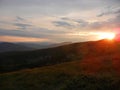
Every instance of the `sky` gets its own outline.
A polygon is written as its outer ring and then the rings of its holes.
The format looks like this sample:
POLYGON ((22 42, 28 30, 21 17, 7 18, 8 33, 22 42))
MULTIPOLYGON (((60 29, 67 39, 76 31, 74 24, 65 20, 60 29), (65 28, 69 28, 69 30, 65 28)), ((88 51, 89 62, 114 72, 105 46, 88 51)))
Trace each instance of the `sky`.
POLYGON ((84 41, 99 40, 99 34, 111 32, 115 33, 116 28, 118 32, 120 28, 120 0, 0 0, 0 41, 5 42, 79 42, 84 41))

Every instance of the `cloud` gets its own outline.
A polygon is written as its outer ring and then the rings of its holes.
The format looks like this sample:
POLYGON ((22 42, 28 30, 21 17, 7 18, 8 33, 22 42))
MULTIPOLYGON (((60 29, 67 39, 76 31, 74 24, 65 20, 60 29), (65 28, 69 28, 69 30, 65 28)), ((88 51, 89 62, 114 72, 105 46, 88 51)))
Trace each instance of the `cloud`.
POLYGON ((25 19, 19 16, 16 16, 16 21, 27 21, 25 19))
POLYGON ((92 22, 94 23, 90 23, 88 26, 90 29, 99 30, 103 28, 106 24, 105 23, 107 22, 92 22))
POLYGON ((101 17, 107 15, 116 14, 120 14, 120 7, 116 8, 110 8, 110 6, 107 10, 97 15, 97 17, 101 17))
POLYGON ((27 37, 41 38, 54 38, 58 36, 64 35, 70 32, 66 31, 56 30, 50 30, 46 28, 31 28, 28 30, 18 30, 20 29, 12 30, 0 29, 0 35, 14 36, 27 37))
POLYGON ((59 19, 64 20, 66 20, 71 21, 73 19, 66 17, 62 17, 59 19))
POLYGON ((65 21, 54 21, 52 22, 56 25, 54 26, 65 27, 72 28, 73 26, 73 25, 65 21))
POLYGON ((10 30, 0 29, 0 35, 14 36, 27 37, 33 37, 38 38, 42 38, 49 37, 46 35, 47 34, 41 31, 42 32, 38 31, 33 30, 35 31, 31 30, 33 31, 23 30, 10 30))
POLYGON ((61 20, 68 22, 69 22, 69 24, 73 25, 74 21, 76 23, 78 23, 73 27, 80 28, 80 32, 81 31, 85 29, 86 29, 86 31, 90 32, 91 31, 95 31, 93 30, 97 31, 101 31, 102 29, 104 32, 106 27, 106 31, 110 30, 117 27, 120 27, 120 19, 119 21, 120 17, 120 13, 118 13, 119 11, 119 9, 116 9, 116 12, 110 12, 112 13, 116 13, 118 14, 114 17, 110 18, 109 19, 104 21, 100 21, 98 20, 94 22, 90 22, 86 20, 80 19, 73 19, 66 17, 62 17, 61 20))
POLYGON ((112 26, 113 25, 118 28, 119 26, 120 28, 120 14, 119 14, 114 18, 110 19, 109 22, 112 26))
POLYGON ((82 27, 84 27, 88 26, 89 22, 86 21, 81 19, 77 19, 79 20, 74 20, 74 22, 76 22, 82 27))
POLYGON ((87 32, 91 32, 94 30, 99 31, 103 31, 112 29, 120 26, 119 24, 120 24, 119 18, 120 18, 119 14, 120 10, 119 6, 120 0, 10 0, 12 1, 6 0, 0 0, 0 9, 1 13, 0 17, 5 16, 14 18, 12 19, 7 19, 1 18, 0 25, 0 35, 16 36, 25 37, 44 38, 49 38, 55 40, 60 40, 61 38, 61 41, 65 39, 70 38, 73 40, 72 38, 78 39, 82 40, 80 38, 73 36, 75 37, 68 37, 67 35, 72 32, 72 33, 76 32, 77 33, 87 32), (55 17, 50 17, 52 16, 57 16, 55 17), (105 8, 108 7, 109 5, 109 8, 105 8), (102 11, 102 12, 99 11, 103 10, 102 11))
POLYGON ((41 28, 35 29, 37 28, 31 28, 33 29, 25 30, 7 30, 3 29, 5 30, 0 29, 0 36, 8 36, 21 37, 25 37, 30 38, 28 37, 33 38, 45 38, 50 40, 54 42, 59 42, 64 41, 62 42, 67 41, 72 41, 70 40, 76 41, 74 39, 78 37, 71 37, 73 36, 68 34, 70 33, 74 33, 74 31, 69 31, 71 30, 67 31, 69 30, 50 30, 45 28, 41 28))
POLYGON ((115 17, 111 18, 106 21, 98 22, 100 21, 94 22, 89 24, 89 30, 91 28, 92 29, 96 29, 98 31, 102 30, 102 27, 104 32, 106 28, 106 32, 107 30, 110 31, 111 31, 115 28, 120 28, 120 19, 119 21, 120 17, 120 14, 119 14, 115 17))
POLYGON ((72 12, 80 12, 91 11, 95 9, 98 9, 105 6, 116 6, 120 3, 119 2, 118 0, 89 0, 91 1, 87 0, 10 0, 12 1, 6 0, 0 0, 0 7, 2 7, 1 10, 2 8, 1 12, 3 12, 7 13, 8 10, 8 13, 14 14, 13 12, 15 12, 15 14, 19 15, 19 14, 22 15, 26 15, 24 14, 31 15, 29 14, 35 15, 36 13, 40 15, 40 14, 51 15, 51 14, 54 15, 61 15, 59 14, 63 15, 68 14, 72 12), (10 11, 11 9, 11 13, 10 11))
POLYGON ((14 23, 14 25, 18 27, 20 29, 25 29, 31 27, 33 25, 22 23, 14 23))
POLYGON ((80 27, 85 27, 90 23, 82 19, 74 19, 66 17, 61 17, 61 19, 60 17, 61 21, 58 21, 54 22, 61 25, 55 25, 58 26, 69 26, 70 28, 70 26, 74 28, 77 27, 77 28, 80 27))
POLYGON ((16 22, 12 24, 18 27, 18 29, 25 29, 29 28, 33 26, 31 23, 30 25, 28 21, 26 21, 28 20, 20 16, 16 16, 15 19, 15 21, 13 22, 16 22))
POLYGON ((13 36, 0 36, 1 40, 0 38, 0 42, 42 42, 49 41, 49 39, 43 38, 35 38, 31 37, 27 38, 29 37, 25 37, 13 36))

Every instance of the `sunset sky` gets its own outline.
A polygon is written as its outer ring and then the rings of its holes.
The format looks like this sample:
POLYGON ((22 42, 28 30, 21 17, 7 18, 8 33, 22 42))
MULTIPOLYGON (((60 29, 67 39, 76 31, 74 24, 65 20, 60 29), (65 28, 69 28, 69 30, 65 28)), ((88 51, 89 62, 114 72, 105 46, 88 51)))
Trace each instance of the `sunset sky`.
POLYGON ((86 41, 93 40, 97 40, 102 38, 99 38, 99 34, 106 33, 116 33, 116 29, 119 30, 120 26, 120 0, 0 0, 0 41, 11 42, 68 42, 66 41, 75 42, 86 41))

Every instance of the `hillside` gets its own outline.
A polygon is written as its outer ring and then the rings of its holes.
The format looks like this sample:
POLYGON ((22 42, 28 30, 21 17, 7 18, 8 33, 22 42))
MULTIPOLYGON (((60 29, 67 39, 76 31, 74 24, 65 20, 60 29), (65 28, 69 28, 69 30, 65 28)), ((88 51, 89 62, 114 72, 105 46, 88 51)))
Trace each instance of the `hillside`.
POLYGON ((23 43, 18 43, 16 44, 22 45, 28 47, 35 48, 36 49, 40 49, 51 48, 60 46, 65 45, 71 44, 71 42, 66 42, 58 43, 44 42, 38 42, 40 43, 34 42, 35 43, 31 42, 32 43, 28 42, 29 43, 25 42, 23 43))
POLYGON ((0 42, 0 54, 1 52, 5 52, 18 51, 22 51, 33 50, 35 48, 31 48, 26 46, 13 43, 4 42, 0 42))
POLYGON ((5 53, 1 53, 0 56, 0 72, 1 70, 0 79, 0 90, 34 90, 32 89, 39 90, 120 90, 120 85, 119 87, 120 81, 120 43, 115 41, 101 40, 99 41, 85 42, 69 44, 70 45, 65 45, 53 48, 39 50, 31 51, 17 52, 5 53))
MULTIPOLYGON (((37 50, 33 51, 15 52, 5 53, 1 53, 0 56, 0 71, 2 72, 13 71, 28 68, 38 67, 43 66, 57 64, 70 61, 79 60, 85 61, 88 60, 87 63, 90 59, 94 59, 99 61, 94 63, 100 63, 101 59, 104 61, 104 58, 106 63, 109 62, 109 60, 114 60, 114 64, 118 64, 119 60, 120 48, 120 43, 118 42, 113 41, 113 42, 108 41, 104 40, 99 40, 101 41, 87 42, 77 43, 66 45, 61 46, 53 48, 37 50), (84 59, 86 60, 83 60, 84 59)), ((113 61, 110 61, 111 62, 113 61)))
POLYGON ((73 62, 68 62, 60 64, 58 64, 50 66, 46 66, 39 68, 29 69, 25 69, 25 70, 8 73, 0 74, 0 90, 36 90, 120 90, 120 86, 119 85, 120 81, 120 77, 112 75, 111 74, 109 71, 109 75, 104 73, 92 75, 86 74, 83 71, 81 66, 80 65, 81 62, 79 61, 71 61, 73 62))

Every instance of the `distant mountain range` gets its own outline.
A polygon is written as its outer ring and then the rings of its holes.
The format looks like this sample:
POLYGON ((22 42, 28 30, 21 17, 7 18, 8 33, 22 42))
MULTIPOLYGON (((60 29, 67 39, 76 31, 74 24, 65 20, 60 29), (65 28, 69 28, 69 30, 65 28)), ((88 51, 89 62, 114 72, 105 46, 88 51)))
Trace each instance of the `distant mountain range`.
POLYGON ((0 52, 4 52, 17 51, 24 51, 33 50, 34 48, 29 47, 17 44, 14 43, 2 42, 0 44, 0 52))
POLYGON ((69 42, 55 43, 46 42, 42 42, 40 43, 18 43, 18 44, 29 47, 33 48, 38 49, 50 48, 64 45, 71 44, 73 42, 69 42))
POLYGON ((50 48, 64 45, 69 44, 70 44, 70 42, 56 43, 48 43, 50 42, 46 43, 48 42, 44 43, 25 43, 27 42, 23 43, 14 43, 4 42, 0 42, 0 52, 7 52, 20 51, 27 51, 39 49, 50 48))

